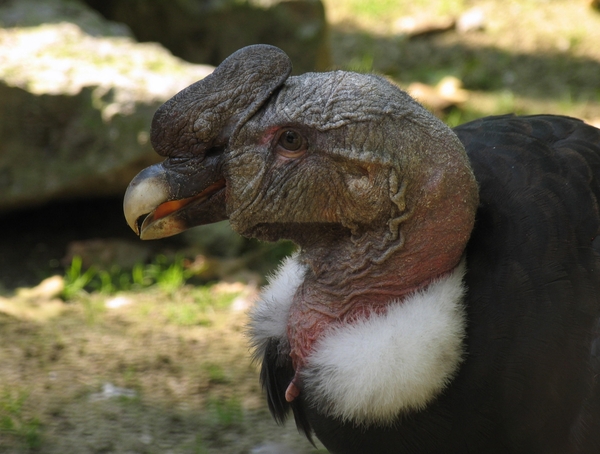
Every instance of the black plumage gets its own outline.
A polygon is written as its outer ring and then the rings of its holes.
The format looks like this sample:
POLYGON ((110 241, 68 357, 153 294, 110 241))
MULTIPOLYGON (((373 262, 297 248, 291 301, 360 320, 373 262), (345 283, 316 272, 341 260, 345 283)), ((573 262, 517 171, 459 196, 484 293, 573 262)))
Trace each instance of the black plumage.
POLYGON ((300 245, 300 252, 284 264, 251 314, 251 337, 262 368, 260 376, 272 415, 281 424, 292 413, 300 431, 310 439, 313 433, 332 453, 509 454, 599 454, 600 442, 600 130, 576 119, 553 115, 487 117, 450 130, 405 93, 378 76, 339 72, 290 77, 291 64, 283 52, 270 46, 251 46, 232 55, 207 79, 188 87, 159 109, 153 123, 152 142, 166 161, 142 171, 132 182, 123 202, 128 223, 145 240, 172 235, 194 226, 227 219, 239 233, 265 240, 291 239, 300 245))
MULTIPOLYGON (((304 433, 316 433, 332 453, 524 453, 533 454, 600 453, 600 251, 594 241, 600 232, 598 201, 600 194, 600 131, 576 119, 545 115, 524 117, 510 116, 486 117, 453 129, 466 148, 480 189, 480 203, 473 232, 466 250, 468 269, 465 279, 468 291, 465 303, 468 315, 467 358, 454 382, 425 411, 404 415, 391 427, 365 429, 327 417, 302 402, 293 402, 306 416, 297 420, 304 433)), ((281 364, 282 357, 267 356, 263 362, 263 373, 291 367, 291 361, 281 364)), ((282 374, 282 383, 263 382, 267 389, 285 388, 293 375, 293 370, 282 374)), ((278 419, 282 420, 285 410, 281 404, 271 402, 278 419)))

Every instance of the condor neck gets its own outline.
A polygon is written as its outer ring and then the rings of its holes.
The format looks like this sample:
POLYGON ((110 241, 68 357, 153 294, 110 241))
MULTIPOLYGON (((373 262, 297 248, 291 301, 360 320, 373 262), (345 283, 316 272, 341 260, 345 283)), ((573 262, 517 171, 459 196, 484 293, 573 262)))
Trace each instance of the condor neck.
POLYGON ((290 309, 287 332, 291 347, 291 357, 296 372, 301 371, 314 348, 315 343, 334 325, 349 323, 367 319, 375 314, 385 314, 391 304, 400 301, 456 268, 460 261, 472 226, 472 221, 467 229, 442 229, 442 225, 416 217, 418 229, 410 229, 412 222, 407 224, 401 235, 390 242, 384 231, 373 231, 358 238, 324 238, 322 246, 316 243, 304 248, 298 259, 307 269, 304 279, 295 294, 290 309))
POLYGON ((303 248, 299 259, 309 268, 299 295, 303 302, 325 314, 330 313, 333 318, 338 318, 353 308, 357 309, 363 306, 371 308, 389 303, 428 285, 431 281, 452 271, 460 262, 470 231, 449 228, 452 224, 452 218, 442 225, 416 219, 412 227, 408 224, 397 238, 390 240, 386 229, 370 232, 360 237, 330 238, 303 248))
POLYGON ((452 271, 459 263, 472 230, 478 201, 477 186, 469 167, 446 157, 445 171, 436 171, 432 164, 421 178, 416 180, 416 185, 394 194, 396 208, 386 220, 376 225, 364 226, 344 235, 328 234, 324 231, 305 237, 299 259, 307 269, 304 279, 295 294, 290 309, 288 335, 294 367, 301 367, 313 349, 314 344, 332 325, 366 319, 372 315, 385 313, 391 303, 402 301, 411 294, 452 271))
POLYGON ((398 299, 429 284, 433 280, 453 270, 459 263, 472 230, 478 202, 478 188, 469 167, 462 163, 451 160, 440 170, 436 170, 432 163, 428 163, 427 169, 420 178, 416 178, 416 184, 394 193, 396 211, 384 220, 379 220, 373 225, 354 228, 352 232, 330 231, 323 230, 317 234, 303 238, 301 259, 310 271, 306 276, 303 300, 317 304, 324 304, 336 311, 358 304, 376 305, 398 299))

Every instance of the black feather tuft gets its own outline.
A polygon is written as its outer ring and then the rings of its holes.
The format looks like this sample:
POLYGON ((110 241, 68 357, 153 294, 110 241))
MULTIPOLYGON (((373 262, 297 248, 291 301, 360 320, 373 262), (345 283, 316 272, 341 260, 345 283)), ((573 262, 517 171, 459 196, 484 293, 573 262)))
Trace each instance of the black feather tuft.
POLYGON ((300 398, 296 398, 290 405, 292 409, 294 416, 297 428, 300 434, 304 435, 312 445, 316 448, 316 446, 312 437, 312 427, 306 413, 304 404, 300 398))
POLYGON ((312 436, 312 428, 308 418, 301 397, 290 403, 285 399, 285 393, 288 386, 294 377, 295 373, 290 356, 287 352, 282 352, 280 348, 280 340, 271 337, 264 348, 264 355, 261 368, 260 379, 262 386, 266 393, 268 405, 270 411, 273 417, 278 424, 283 424, 286 420, 291 409, 293 413, 298 431, 305 436, 312 445, 315 446, 312 436))
POLYGON ((294 371, 291 360, 288 355, 282 355, 279 350, 279 340, 270 338, 264 350, 264 355, 260 375, 261 384, 267 395, 267 400, 269 409, 273 417, 278 424, 283 424, 287 418, 290 409, 290 405, 285 399, 285 392, 294 375, 294 371))

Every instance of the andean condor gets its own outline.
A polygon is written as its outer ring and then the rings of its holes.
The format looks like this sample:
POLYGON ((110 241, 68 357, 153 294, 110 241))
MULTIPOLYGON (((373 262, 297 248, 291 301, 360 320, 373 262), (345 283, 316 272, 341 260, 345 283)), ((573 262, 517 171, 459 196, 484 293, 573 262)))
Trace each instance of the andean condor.
POLYGON ((127 222, 144 240, 169 236, 194 226, 227 219, 239 234, 264 240, 292 239, 300 251, 285 261, 251 313, 250 331, 257 358, 262 361, 261 379, 273 417, 282 423, 291 409, 300 430, 310 437, 313 433, 332 453, 600 454, 600 193, 600 131, 576 119, 552 115, 487 117, 451 130, 401 90, 380 77, 339 71, 290 77, 291 63, 282 50, 259 44, 234 53, 209 76, 182 91, 158 109, 152 124, 151 143, 165 161, 142 171, 130 184, 123 203, 127 222))

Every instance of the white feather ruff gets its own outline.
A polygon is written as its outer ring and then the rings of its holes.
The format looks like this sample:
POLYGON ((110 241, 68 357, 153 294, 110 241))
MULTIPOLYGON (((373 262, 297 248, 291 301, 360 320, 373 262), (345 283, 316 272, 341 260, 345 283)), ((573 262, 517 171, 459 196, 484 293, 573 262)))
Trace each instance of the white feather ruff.
MULTIPOLYGON (((385 315, 372 314, 367 319, 353 323, 333 326, 316 344, 302 373, 302 394, 310 401, 332 416, 361 425, 392 423, 402 412, 422 409, 446 387, 457 371, 463 356, 463 344, 466 322, 462 299, 465 291, 462 280, 466 269, 464 260, 453 272, 398 302, 391 302, 385 315)), ((295 292, 304 279, 305 269, 293 255, 285 261, 264 291, 260 300, 251 313, 250 331, 253 343, 258 349, 256 356, 262 356, 261 347, 270 339, 280 339, 281 346, 288 346, 287 329, 290 308, 295 292)))
MULTIPOLYGON (((250 312, 250 321, 249 328, 252 344, 259 349, 270 339, 280 339, 282 343, 287 344, 287 327, 290 309, 295 292, 304 279, 305 269, 297 260, 297 254, 285 259, 274 276, 269 279, 269 285, 263 289, 260 299, 250 312)), ((254 354, 261 359, 263 351, 258 351, 254 354)))
POLYGON ((332 416, 361 425, 392 423, 399 414, 408 410, 422 409, 445 388, 456 372, 463 358, 463 344, 466 321, 462 299, 465 291, 462 281, 465 270, 464 260, 451 274, 434 282, 400 302, 391 303, 386 314, 379 315, 373 314, 368 319, 352 324, 336 326, 319 340, 314 351, 307 360, 308 365, 302 373, 305 396, 314 403, 319 402, 322 409, 332 416))

